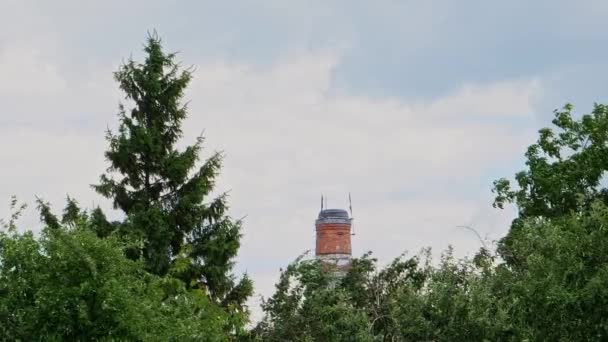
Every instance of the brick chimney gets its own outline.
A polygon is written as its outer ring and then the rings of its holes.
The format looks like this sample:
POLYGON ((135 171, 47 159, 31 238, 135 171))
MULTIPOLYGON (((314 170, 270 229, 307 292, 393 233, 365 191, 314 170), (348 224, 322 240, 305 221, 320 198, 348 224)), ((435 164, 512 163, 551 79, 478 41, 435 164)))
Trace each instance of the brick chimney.
POLYGON ((323 209, 319 214, 316 224, 316 248, 315 253, 316 257, 328 265, 336 268, 337 273, 342 273, 346 271, 350 265, 350 260, 352 255, 351 246, 351 231, 352 219, 346 210, 336 209, 323 209))

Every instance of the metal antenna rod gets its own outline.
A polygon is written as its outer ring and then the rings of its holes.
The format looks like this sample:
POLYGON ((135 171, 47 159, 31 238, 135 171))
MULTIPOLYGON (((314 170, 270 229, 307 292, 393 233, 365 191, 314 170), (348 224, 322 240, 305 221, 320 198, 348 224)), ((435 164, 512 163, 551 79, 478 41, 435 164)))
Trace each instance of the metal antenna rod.
POLYGON ((351 235, 353 236, 356 235, 354 225, 354 220, 352 206, 352 201, 351 194, 349 191, 349 207, 351 219, 351 227, 352 231, 351 235))

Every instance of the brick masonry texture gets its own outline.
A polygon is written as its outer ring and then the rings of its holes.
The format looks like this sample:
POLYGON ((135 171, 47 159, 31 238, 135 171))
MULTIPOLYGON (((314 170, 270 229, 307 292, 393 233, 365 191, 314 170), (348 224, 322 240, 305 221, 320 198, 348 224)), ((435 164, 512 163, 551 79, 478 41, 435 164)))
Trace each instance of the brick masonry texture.
POLYGON ((322 223, 316 225, 316 255, 331 254, 351 254, 351 239, 350 224, 328 223, 322 223))

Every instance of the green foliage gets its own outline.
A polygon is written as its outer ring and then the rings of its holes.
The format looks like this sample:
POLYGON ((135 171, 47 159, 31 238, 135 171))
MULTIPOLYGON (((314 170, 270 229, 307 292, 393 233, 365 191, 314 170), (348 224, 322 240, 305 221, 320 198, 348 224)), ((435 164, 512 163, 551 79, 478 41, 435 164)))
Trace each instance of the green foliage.
POLYGON ((511 263, 517 263, 516 251, 512 251, 513 242, 525 227, 523 220, 527 218, 553 218, 586 211, 597 200, 608 203, 608 190, 601 184, 608 167, 608 107, 600 104, 595 105, 591 114, 583 115, 578 121, 572 117, 572 105, 567 104, 561 111, 555 111, 555 117, 552 122, 555 128, 544 128, 539 131, 538 141, 526 150, 526 169, 514 175, 518 187, 513 188, 510 181, 503 178, 494 182, 494 191, 496 195, 494 206, 502 209, 506 203, 514 203, 519 211, 519 216, 513 223, 509 234, 501 241, 500 248, 501 256, 511 263))
POLYGON ((283 272, 276 287, 277 291, 270 299, 264 302, 262 306, 267 316, 254 330, 255 339, 262 341, 372 341, 369 324, 364 311, 353 304, 346 290, 339 287, 330 286, 334 283, 330 274, 325 271, 320 263, 316 261, 303 261, 299 258, 283 272))
POLYGON ((529 218, 523 221, 524 229, 512 243, 520 261, 516 269, 506 262, 497 262, 496 256, 484 248, 471 260, 454 258, 449 249, 443 256, 440 263, 434 267, 429 258, 416 257, 408 259, 398 258, 384 268, 377 269, 377 262, 369 254, 352 261, 351 269, 340 282, 332 284, 331 279, 317 263, 296 261, 282 274, 275 293, 264 305, 265 319, 254 331, 260 340, 345 340, 338 331, 354 337, 366 327, 369 334, 362 340, 395 341, 600 341, 608 339, 608 207, 601 202, 595 202, 587 211, 552 219, 529 218), (326 319, 333 311, 336 302, 350 313, 341 315, 350 325, 340 324, 335 315, 323 322, 325 331, 315 324, 315 319, 326 319), (314 335, 329 330, 327 335, 314 335), (367 319, 361 322, 361 313, 367 319))
POLYGON ((9 232, 15 232, 17 228, 16 222, 21 215, 23 211, 27 208, 27 204, 19 204, 16 196, 12 196, 11 199, 9 209, 10 207, 10 217, 8 221, 4 220, 5 219, 0 219, 0 227, 9 232))
POLYGON ((600 341, 608 339, 608 191, 602 181, 608 166, 608 107, 596 104, 592 113, 576 120, 571 117, 572 106, 568 105, 561 111, 556 111, 553 123, 557 129, 542 128, 538 141, 527 149, 527 169, 516 174, 516 188, 506 178, 494 182, 495 207, 502 208, 508 203, 514 203, 520 211, 507 236, 500 241, 496 254, 485 246, 471 259, 454 259, 451 249, 445 252, 438 266, 432 263, 428 254, 408 259, 400 257, 385 267, 378 268, 377 261, 368 254, 353 260, 349 272, 337 283, 317 263, 298 260, 283 272, 274 295, 264 304, 265 318, 255 329, 255 336, 261 340, 326 340, 423 341, 600 341), (335 308, 349 308, 347 315, 335 308), (316 325, 317 319, 324 319, 323 325, 316 325))
MULTIPOLYGON (((97 222, 97 235, 108 236, 116 228, 119 235, 134 241, 140 241, 139 246, 128 250, 128 256, 135 259, 142 257, 148 271, 161 276, 168 274, 183 280, 188 288, 199 289, 230 312, 237 330, 248 317, 243 303, 252 293, 252 282, 245 276, 237 282, 232 274, 233 262, 240 246, 241 222, 231 219, 227 214, 227 195, 210 197, 214 190, 215 180, 221 168, 222 154, 216 153, 197 167, 203 140, 202 136, 192 145, 180 151, 176 146, 182 135, 181 126, 187 115, 187 106, 181 104, 184 92, 192 77, 191 69, 182 70, 175 60, 176 54, 163 52, 159 37, 150 36, 145 47, 146 59, 141 63, 130 60, 115 73, 115 77, 132 108, 128 110, 121 104, 119 115, 120 125, 117 132, 107 131, 109 148, 105 155, 110 164, 107 174, 102 175, 99 185, 93 186, 97 192, 113 200, 114 206, 126 213, 127 221, 117 226, 107 224, 100 210, 92 213, 97 222)), ((63 216, 71 219, 74 213, 70 211, 63 216)))
POLYGON ((37 208, 39 212, 40 216, 40 221, 44 223, 48 229, 56 229, 60 228, 60 222, 56 215, 53 214, 49 203, 45 202, 41 199, 37 197, 36 203, 37 201, 37 208))
POLYGON ((585 215, 573 215, 551 220, 530 220, 525 223, 522 235, 513 241, 513 247, 516 251, 521 264, 515 273, 501 270, 502 284, 511 298, 509 310, 512 321, 522 328, 523 333, 532 340, 563 340, 572 341, 605 340, 608 335, 608 208, 602 203, 596 202, 585 215))
POLYGON ((58 229, 47 229, 38 240, 32 234, 0 233, 0 334, 3 340, 27 341, 101 340, 164 341, 204 340, 213 341, 227 340, 223 331, 225 319, 222 312, 202 294, 186 290, 181 281, 157 277, 146 272, 141 263, 124 258, 122 242, 114 238, 100 239, 86 226, 79 223, 72 230, 58 229))
POLYGON ((110 166, 94 190, 113 201, 115 207, 126 214, 123 222, 110 222, 101 209, 83 210, 70 196, 61 216, 54 215, 49 204, 37 198, 38 212, 45 227, 40 236, 18 232, 16 222, 25 207, 11 198, 9 220, 0 220, 0 339, 19 341, 227 341, 231 340, 294 341, 608 341, 608 190, 603 183, 608 164, 608 106, 596 104, 591 114, 573 119, 571 104, 555 112, 554 128, 541 128, 538 139, 526 152, 526 169, 515 175, 516 186, 505 178, 494 181, 495 207, 500 208, 513 202, 520 212, 495 252, 484 245, 473 258, 456 259, 449 248, 435 265, 428 249, 411 258, 400 256, 382 268, 370 253, 352 260, 347 273, 338 275, 320 261, 297 259, 282 272, 273 296, 262 302, 265 317, 250 333, 244 328, 249 316, 244 304, 254 289, 247 275, 237 281, 232 274, 233 262, 240 246, 241 222, 229 218, 226 194, 213 197, 215 181, 221 168, 222 155, 216 153, 197 167, 203 139, 181 150, 176 148, 188 110, 181 100, 192 76, 190 69, 182 70, 172 54, 164 53, 159 39, 152 35, 145 46, 145 62, 129 61, 114 74, 132 109, 120 106, 118 131, 106 133, 109 146, 106 156, 110 166))
POLYGON ((495 296, 493 288, 496 280, 492 269, 476 267, 472 261, 454 259, 448 250, 438 267, 431 266, 427 251, 426 262, 421 264, 421 256, 407 259, 400 257, 385 267, 378 269, 376 260, 368 254, 354 260, 348 274, 336 282, 318 262, 303 262, 298 260, 283 272, 274 295, 264 303, 265 318, 254 331, 259 340, 278 341, 288 340, 301 341, 471 341, 515 339, 508 323, 508 316, 495 296))
POLYGON ((91 227, 92 227, 98 237, 103 238, 110 236, 114 232, 116 231, 119 225, 119 222, 111 222, 107 220, 106 216, 100 208, 96 206, 96 208, 92 210, 89 218, 91 227))
POLYGON ((187 114, 186 106, 181 104, 184 92, 192 76, 190 68, 182 71, 173 54, 163 52, 159 37, 150 36, 145 47, 146 59, 142 64, 129 59, 114 75, 132 108, 128 110, 120 104, 118 132, 107 131, 109 148, 105 155, 111 166, 93 189, 113 201, 115 208, 122 210, 126 216, 122 222, 110 222, 99 207, 89 211, 81 209, 76 200, 68 196, 66 207, 61 215, 55 215, 47 202, 37 198, 38 211, 46 229, 39 239, 29 233, 17 235, 15 222, 23 208, 13 199, 10 219, 0 223, 7 232, 0 236, 0 334, 11 340, 193 340, 217 341, 244 336, 248 313, 244 304, 253 291, 251 280, 246 275, 237 281, 231 273, 240 244, 241 222, 228 217, 227 195, 213 196, 215 180, 220 171, 222 156, 217 152, 197 167, 203 140, 200 136, 194 144, 180 151, 176 146, 182 135, 181 125, 187 114))
POLYGON ((526 151, 526 169, 514 175, 518 187, 513 188, 509 180, 501 179, 494 183, 496 198, 494 205, 501 208, 507 203, 515 203, 519 212, 508 233, 500 242, 498 251, 505 262, 494 269, 494 294, 507 314, 515 336, 521 339, 538 340, 605 340, 607 336, 604 284, 608 281, 606 251, 606 206, 608 195, 604 182, 605 173, 608 168, 608 106, 596 104, 591 113, 578 119, 573 118, 571 104, 554 113, 553 128, 544 128, 539 131, 539 140, 526 151))

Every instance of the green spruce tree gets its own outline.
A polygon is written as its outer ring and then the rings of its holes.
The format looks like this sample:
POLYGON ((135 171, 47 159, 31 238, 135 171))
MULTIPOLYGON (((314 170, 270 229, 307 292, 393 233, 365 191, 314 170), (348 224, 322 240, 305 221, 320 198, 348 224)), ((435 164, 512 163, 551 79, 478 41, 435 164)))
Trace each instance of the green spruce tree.
POLYGON ((221 165, 222 155, 216 152, 201 165, 197 165, 203 139, 199 137, 195 144, 180 150, 175 146, 182 135, 181 127, 187 115, 187 107, 182 102, 184 92, 192 77, 192 69, 182 69, 176 61, 174 53, 165 53, 157 36, 153 35, 148 38, 145 48, 146 59, 142 64, 129 59, 114 75, 132 108, 128 110, 121 103, 119 114, 120 125, 117 132, 108 131, 109 150, 104 154, 111 165, 94 189, 104 196, 113 200, 114 207, 123 211, 127 218, 118 230, 121 235, 140 241, 139 247, 129 253, 131 257, 143 258, 149 271, 158 275, 170 274, 183 280, 187 287, 201 289, 211 298, 230 310, 236 319, 243 319, 243 303, 252 293, 252 283, 246 276, 237 282, 232 274, 233 261, 240 246, 241 223, 227 216, 227 199, 225 195, 211 197, 221 165))

